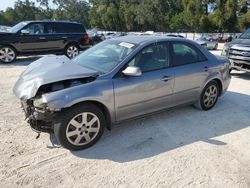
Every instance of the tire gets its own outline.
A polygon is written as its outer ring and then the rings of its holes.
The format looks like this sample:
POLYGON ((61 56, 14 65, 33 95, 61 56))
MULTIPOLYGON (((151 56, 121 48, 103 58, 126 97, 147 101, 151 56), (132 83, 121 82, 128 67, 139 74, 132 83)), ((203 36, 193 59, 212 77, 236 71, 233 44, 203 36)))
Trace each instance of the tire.
POLYGON ((71 59, 75 57, 79 54, 80 50, 79 52, 79 47, 75 44, 70 44, 66 46, 65 51, 65 55, 69 58, 71 59))
POLYGON ((70 108, 60 113, 56 119, 56 123, 54 125, 54 133, 59 143, 64 147, 68 149, 73 151, 85 149, 90 147, 98 141, 102 135, 104 131, 105 124, 106 124, 104 115, 100 109, 94 105, 90 104, 83 104, 81 105, 77 105, 70 108))
POLYGON ((4 46, 0 48, 0 62, 5 63, 13 63, 11 62, 15 61, 17 54, 15 49, 9 46, 4 46))
POLYGON ((213 108, 215 105, 218 99, 219 95, 219 89, 218 85, 216 81, 211 81, 206 85, 201 94, 199 100, 195 105, 197 107, 202 110, 207 111, 213 108))

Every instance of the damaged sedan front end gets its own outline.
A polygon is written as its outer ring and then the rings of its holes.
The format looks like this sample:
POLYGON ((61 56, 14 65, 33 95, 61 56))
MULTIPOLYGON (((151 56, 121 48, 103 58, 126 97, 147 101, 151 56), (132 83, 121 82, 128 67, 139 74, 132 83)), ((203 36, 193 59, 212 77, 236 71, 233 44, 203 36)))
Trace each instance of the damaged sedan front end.
POLYGON ((97 73, 71 63, 69 59, 64 56, 49 56, 40 59, 37 61, 29 65, 25 72, 23 72, 19 79, 16 83, 13 90, 16 96, 21 99, 21 105, 25 113, 25 117, 33 130, 39 133, 44 132, 53 133, 53 125, 56 119, 56 113, 62 110, 61 109, 51 108, 48 104, 47 98, 45 94, 49 95, 50 93, 92 82, 96 79, 97 73), (49 63, 46 68, 46 62, 49 63), (67 69, 69 71, 64 71, 67 69), (60 73, 64 72, 64 74, 60 73))

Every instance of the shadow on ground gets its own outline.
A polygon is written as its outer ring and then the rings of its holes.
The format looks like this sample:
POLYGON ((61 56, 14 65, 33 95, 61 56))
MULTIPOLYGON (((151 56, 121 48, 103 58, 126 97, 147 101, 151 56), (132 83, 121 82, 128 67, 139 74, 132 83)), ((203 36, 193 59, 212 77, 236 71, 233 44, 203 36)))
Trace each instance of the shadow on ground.
POLYGON ((201 141, 218 146, 218 147, 228 144, 216 138, 217 137, 235 132, 250 126, 250 108, 250 96, 233 92, 229 92, 220 99, 214 109, 206 112, 198 110, 190 106, 174 109, 154 115, 148 116, 147 118, 139 119, 127 122, 113 128, 111 132, 106 132, 97 144, 86 150, 72 152, 72 154, 81 158, 98 159, 104 159, 122 163, 146 158, 161 154, 186 145, 201 141))
POLYGON ((238 78, 246 80, 250 80, 250 72, 245 72, 239 71, 241 72, 237 71, 232 71, 231 75, 236 78, 238 78))

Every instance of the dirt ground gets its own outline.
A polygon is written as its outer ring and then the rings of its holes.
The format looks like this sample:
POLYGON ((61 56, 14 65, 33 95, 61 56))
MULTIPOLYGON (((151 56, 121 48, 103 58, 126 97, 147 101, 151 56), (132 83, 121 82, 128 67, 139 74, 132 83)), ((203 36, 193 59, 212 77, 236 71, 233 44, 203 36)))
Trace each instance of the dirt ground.
POLYGON ((229 90, 224 96, 220 98, 215 108, 207 112, 200 111, 190 106, 175 109, 144 118, 128 122, 113 128, 111 132, 107 131, 96 145, 89 149, 83 151, 71 152, 57 145, 54 137, 43 133, 40 138, 36 139, 37 134, 31 131, 26 122, 18 100, 12 93, 13 86, 18 77, 28 64, 37 58, 30 58, 18 59, 16 63, 8 65, 0 65, 0 187, 94 187, 98 188, 107 187, 126 187, 130 188, 145 187, 203 187, 250 188, 250 74, 234 72, 229 90))

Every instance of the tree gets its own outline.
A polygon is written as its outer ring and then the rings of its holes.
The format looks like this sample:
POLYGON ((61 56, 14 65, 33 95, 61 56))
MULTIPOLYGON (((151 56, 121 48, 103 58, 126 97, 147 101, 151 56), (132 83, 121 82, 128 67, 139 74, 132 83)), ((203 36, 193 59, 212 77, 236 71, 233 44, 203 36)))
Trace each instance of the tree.
POLYGON ((199 25, 200 19, 202 15, 202 6, 200 1, 198 0, 183 0, 183 5, 184 9, 183 11, 184 21, 186 24, 191 30, 192 31, 198 31, 199 29, 199 25))
POLYGON ((9 25, 13 25, 21 21, 28 20, 32 20, 41 19, 41 10, 35 6, 35 3, 28 0, 23 1, 19 0, 15 2, 14 8, 9 8, 5 11, 3 15, 5 22, 5 24, 9 25))
POLYGON ((239 23, 241 31, 243 31, 248 28, 250 28, 250 13, 248 10, 248 12, 240 16, 239 23))

